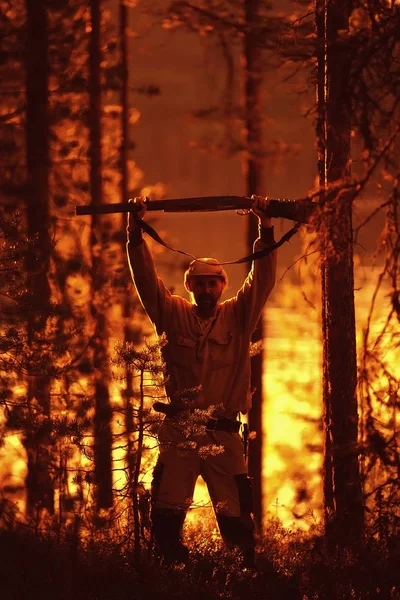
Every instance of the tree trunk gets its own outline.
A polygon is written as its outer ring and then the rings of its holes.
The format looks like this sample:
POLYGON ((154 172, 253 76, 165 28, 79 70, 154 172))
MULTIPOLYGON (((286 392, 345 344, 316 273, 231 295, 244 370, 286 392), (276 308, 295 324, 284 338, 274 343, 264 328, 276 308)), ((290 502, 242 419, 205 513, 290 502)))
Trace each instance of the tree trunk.
MULTIPOLYGON (((318 160, 318 171, 320 188, 325 189, 327 183, 326 170, 326 141, 325 137, 326 111, 326 94, 327 90, 325 72, 326 65, 325 34, 325 9, 324 2, 317 2, 316 7, 317 54, 317 120, 316 125, 318 160)), ((334 511, 332 462, 330 442, 330 426, 329 421, 330 417, 329 402, 329 382, 326 369, 323 369, 323 425, 324 447, 323 472, 323 509, 325 529, 328 530, 330 523, 330 518, 334 511)), ((327 336, 323 338, 323 365, 327 364, 327 336)), ((325 269, 321 269, 321 288, 325 290, 325 269)), ((322 323, 326 323, 325 304, 323 301, 322 306, 322 323)), ((323 246, 324 240, 320 240, 323 246)), ((323 252, 325 256, 325 248, 323 252)))
MULTIPOLYGON (((26 78, 26 151, 27 173, 27 228, 29 237, 37 240, 31 246, 26 258, 27 284, 30 303, 27 319, 27 330, 28 344, 34 353, 38 342, 37 335, 45 329, 47 312, 50 302, 50 288, 48 279, 51 245, 49 230, 49 137, 48 92, 49 65, 48 50, 48 21, 45 0, 26 0, 26 49, 25 56, 26 78)), ((34 421, 30 430, 26 432, 24 443, 28 457, 28 472, 26 480, 27 496, 27 513, 32 516, 36 511, 40 517, 41 509, 46 509, 49 513, 54 513, 54 491, 50 468, 52 448, 44 423, 50 416, 50 379, 46 375, 38 376, 33 373, 29 376, 28 387, 28 408, 34 421)))
POLYGON ((129 137, 128 130, 129 110, 128 87, 128 38, 127 34, 128 26, 128 9, 123 0, 120 0, 119 9, 119 32, 120 44, 121 66, 121 105, 122 109, 121 120, 121 142, 120 151, 121 173, 121 202, 127 202, 128 190, 128 141, 129 137))
POLYGON ((140 391, 139 405, 137 413, 137 426, 138 438, 135 465, 132 486, 133 505, 134 527, 134 562, 136 567, 140 567, 141 555, 140 520, 140 503, 139 499, 140 491, 140 475, 143 455, 144 441, 144 368, 140 372, 140 391))
MULTIPOLYGON (((112 481, 112 433, 111 428, 112 412, 110 403, 109 386, 110 382, 109 337, 106 317, 98 311, 94 310, 97 319, 95 337, 93 345, 94 359, 95 396, 94 439, 94 474, 96 489, 96 503, 97 509, 108 508, 113 505, 112 481)), ((90 136, 90 169, 91 201, 94 206, 103 202, 102 185, 101 119, 102 115, 101 106, 101 83, 100 64, 101 60, 100 41, 100 33, 101 13, 99 0, 91 0, 91 30, 89 55, 90 67, 89 92, 90 136)), ((105 221, 97 216, 92 216, 92 245, 100 245, 100 252, 92 256, 92 278, 93 294, 100 294, 104 278, 104 267, 102 257, 102 247, 107 238, 107 234, 104 225, 105 221)))
MULTIPOLYGON (((322 238, 322 282, 324 361, 324 409, 326 424, 325 466, 332 469, 333 493, 333 511, 327 533, 334 542, 349 545, 359 544, 363 538, 364 518, 358 456, 358 412, 356 391, 357 375, 356 342, 354 296, 352 210, 353 193, 343 190, 337 193, 327 192, 321 230, 322 238)), ((347 31, 351 4, 348 0, 330 0, 330 2, 318 2, 317 6, 322 22, 324 54, 324 85, 325 107, 324 140, 322 144, 324 159, 322 168, 324 185, 345 182, 350 175, 350 111, 347 94, 348 52, 345 41, 340 39, 340 31, 347 31)), ((330 485, 327 481, 326 495, 330 485)))
MULTIPOLYGON (((121 141, 120 152, 121 174, 121 202, 126 202, 129 194, 128 187, 128 143, 129 137, 128 126, 129 114, 128 83, 129 74, 128 67, 128 8, 123 0, 120 0, 119 9, 119 30, 121 65, 121 105, 122 109, 121 118, 121 141)), ((133 436, 135 431, 134 424, 133 407, 134 391, 132 374, 128 369, 125 374, 126 383, 125 396, 125 425, 127 441, 126 459, 129 494, 133 498, 133 485, 136 460, 133 436)), ((123 304, 124 334, 124 341, 130 343, 135 341, 131 326, 133 310, 131 277, 126 260, 125 263, 125 296, 123 304)), ((125 255, 126 243, 125 237, 122 241, 122 250, 125 255)))
MULTIPOLYGON (((255 194, 262 195, 263 191, 263 160, 261 155, 262 143, 262 84, 261 61, 261 49, 255 40, 254 29, 257 25, 257 15, 261 4, 260 0, 245 0, 245 21, 248 33, 244 36, 242 57, 244 86, 243 84, 244 121, 244 132, 245 153, 242 163, 247 195, 255 194)), ((258 528, 262 527, 263 504, 262 499, 262 457, 263 447, 262 440, 263 436, 262 417, 262 396, 263 392, 262 383, 264 353, 263 351, 251 358, 251 387, 254 392, 251 409, 249 413, 249 430, 258 432, 256 438, 249 442, 248 464, 249 476, 253 479, 254 509, 255 518, 258 528)), ((254 241, 258 237, 257 218, 253 215, 249 215, 247 238, 249 254, 252 250, 254 241)), ((253 334, 252 342, 256 342, 264 339, 264 329, 261 317, 253 334)))

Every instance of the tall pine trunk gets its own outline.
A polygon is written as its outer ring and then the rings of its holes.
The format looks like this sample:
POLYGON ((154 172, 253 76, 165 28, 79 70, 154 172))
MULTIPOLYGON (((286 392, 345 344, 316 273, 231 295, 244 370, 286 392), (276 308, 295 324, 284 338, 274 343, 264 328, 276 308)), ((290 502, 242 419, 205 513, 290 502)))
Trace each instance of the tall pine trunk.
MULTIPOLYGON (((109 348, 109 334, 104 310, 95 309, 96 327, 93 344, 95 389, 94 444, 94 475, 96 490, 96 509, 109 508, 113 505, 112 478, 112 433, 111 429, 112 413, 110 402, 109 388, 111 376, 110 371, 109 348)), ((89 56, 90 67, 89 86, 90 168, 91 202, 94 206, 103 203, 102 182, 101 121, 102 114, 101 105, 101 75, 100 71, 101 53, 100 29, 101 25, 100 0, 91 0, 91 28, 89 56)), ((104 270, 102 256, 102 248, 107 240, 107 231, 104 226, 105 220, 95 215, 92 218, 92 247, 100 244, 100 251, 92 256, 92 280, 93 294, 101 294, 104 278, 104 270)))
MULTIPOLYGON (((261 48, 257 44, 254 30, 257 26, 259 9, 261 5, 260 0, 245 0, 244 6, 246 31, 243 41, 242 57, 243 73, 244 135, 245 153, 242 163, 246 193, 249 197, 252 194, 263 195, 263 160, 261 155, 262 143, 262 89, 261 48)), ((258 436, 249 443, 248 466, 249 475, 253 481, 254 512, 257 525, 262 526, 263 505, 262 484, 262 454, 263 450, 262 403, 263 390, 262 383, 264 352, 262 351, 251 358, 251 387, 253 391, 252 407, 249 413, 248 422, 250 431, 256 431, 258 436)), ((253 244, 258 235, 258 221, 254 215, 250 215, 248 222, 247 241, 249 254, 252 252, 253 244)), ((264 329, 261 317, 253 334, 252 342, 257 342, 264 339, 264 329)))
MULTIPOLYGON (((325 133, 326 119, 326 97, 327 89, 325 72, 326 64, 325 31, 325 21, 326 17, 324 1, 316 4, 317 59, 317 118, 316 125, 318 160, 318 172, 320 189, 324 190, 327 184, 326 169, 326 137, 325 133)), ((334 512, 332 460, 331 453, 329 421, 330 417, 329 402, 329 382, 326 369, 323 370, 323 425, 324 447, 323 470, 323 505, 324 521, 326 529, 329 527, 330 517, 334 512)), ((325 336, 323 343, 323 366, 327 361, 327 345, 325 336)), ((325 280, 326 274, 325 269, 321 268, 321 289, 325 290, 325 280)), ((326 303, 322 302, 322 322, 326 323, 326 303)), ((321 250, 325 255, 325 249, 321 250)))
POLYGON ((129 111, 129 102, 128 93, 129 87, 128 56, 128 7, 123 0, 119 0, 119 32, 120 50, 121 72, 121 96, 120 100, 122 109, 121 116, 121 138, 120 153, 121 175, 121 202, 126 202, 128 199, 128 153, 129 135, 128 131, 129 111))
MULTIPOLYGON (((128 187, 128 158, 129 136, 128 124, 129 118, 128 79, 129 81, 128 60, 128 8, 123 0, 120 0, 119 9, 119 29, 121 72, 121 96, 120 100, 122 109, 121 116, 121 138, 120 153, 121 175, 121 202, 126 202, 129 194, 128 187)), ((125 398, 125 425, 127 441, 126 460, 129 492, 134 503, 133 485, 136 460, 134 452, 134 426, 133 401, 134 397, 133 378, 131 371, 127 370, 125 374, 126 381, 125 398)), ((124 334, 124 341, 129 343, 134 341, 134 336, 130 325, 132 321, 133 308, 132 303, 132 293, 131 278, 128 267, 125 261, 125 296, 123 304, 124 334)), ((125 255, 126 240, 122 239, 122 250, 125 255)))
MULTIPOLYGON (((353 196, 351 191, 332 192, 327 190, 323 198, 325 205, 321 229, 322 265, 323 340, 324 346, 324 377, 325 453, 325 493, 328 540, 353 546, 359 544, 363 536, 364 519, 358 453, 358 411, 356 391, 357 368, 354 294, 352 210, 353 206, 353 196)), ((320 163, 320 175, 324 186, 344 183, 350 177, 350 140, 351 136, 350 109, 347 92, 348 53, 342 33, 347 30, 351 4, 350 0, 318 0, 317 4, 319 43, 324 47, 323 60, 318 73, 324 80, 319 93, 319 103, 323 102, 324 123, 319 132, 323 159, 320 163)))
MULTIPOLYGON (((49 65, 48 48, 48 19, 45 0, 26 0, 26 42, 25 57, 26 79, 26 151, 27 173, 27 228, 29 237, 36 240, 31 246, 26 258, 27 284, 29 299, 29 307, 27 317, 27 332, 28 344, 33 354, 41 352, 36 335, 43 333, 46 326, 46 313, 50 303, 50 289, 48 277, 51 247, 49 228, 49 125, 48 90, 49 65)), ((54 491, 50 467, 52 451, 46 421, 50 416, 50 378, 46 375, 31 373, 28 380, 28 409, 32 422, 25 433, 24 443, 27 453, 28 472, 26 480, 27 498, 27 513, 31 516, 36 514, 39 519, 43 508, 50 513, 54 513, 54 491)))

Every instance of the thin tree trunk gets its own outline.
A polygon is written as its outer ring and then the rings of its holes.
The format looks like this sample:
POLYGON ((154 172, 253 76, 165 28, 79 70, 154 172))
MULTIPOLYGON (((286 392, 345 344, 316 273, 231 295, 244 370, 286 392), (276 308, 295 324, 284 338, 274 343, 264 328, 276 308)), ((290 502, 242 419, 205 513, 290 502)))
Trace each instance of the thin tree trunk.
MULTIPOLYGON (((325 460, 326 465, 332 464, 334 511, 332 519, 334 526, 326 532, 334 537, 334 541, 350 545, 359 544, 363 538, 364 518, 357 445, 358 441, 358 412, 356 391, 357 375, 353 261, 352 194, 346 191, 334 194, 328 192, 325 196, 325 208, 322 229, 323 265, 323 284, 322 297, 323 305, 324 367, 325 391, 326 438, 329 442, 324 449, 331 454, 325 460)), ((339 32, 347 30, 351 4, 350 0, 331 0, 325 4, 318 4, 324 15, 325 80, 324 84, 326 103, 325 132, 325 184, 344 182, 350 176, 350 110, 347 93, 347 70, 348 52, 339 32)))
POLYGON ((89 53, 90 69, 89 92, 90 96, 89 100, 90 128, 89 134, 90 138, 90 182, 92 201, 93 204, 101 204, 103 199, 102 186, 102 163, 101 140, 101 74, 100 70, 101 54, 100 46, 101 42, 100 36, 101 16, 99 0, 91 0, 90 4, 91 8, 91 29, 89 53))
MULTIPOLYGON (((327 184, 326 161, 326 136, 325 132, 326 122, 326 95, 327 91, 325 71, 326 65, 325 32, 325 24, 326 14, 324 2, 317 2, 316 9, 317 53, 317 121, 316 125, 318 160, 318 166, 319 182, 321 189, 325 189, 327 184)), ((326 532, 330 525, 330 518, 334 511, 332 459, 331 453, 329 395, 329 382, 326 369, 323 369, 323 425, 324 447, 323 472, 323 511, 326 532)), ((323 335, 323 366, 327 361, 327 336, 323 335)), ((322 302, 322 322, 325 327, 327 321, 325 311, 326 305, 322 302)), ((321 284, 323 291, 325 288, 325 270, 321 269, 321 284)))
MULTIPOLYGON (((109 393, 110 375, 109 352, 108 348, 109 340, 107 321, 104 315, 97 312, 96 317, 97 321, 93 349, 94 353, 95 401, 94 434, 94 458, 95 462, 94 473, 96 489, 96 501, 97 509, 108 508, 113 505, 112 480, 112 434, 111 427, 112 413, 109 393)), ((101 118, 101 83, 100 64, 101 60, 100 41, 100 33, 101 13, 99 0, 91 0, 91 30, 89 55, 90 65, 90 79, 89 83, 90 105, 90 168, 91 202, 95 205, 103 202, 102 186, 101 118)), ((101 251, 98 256, 92 256, 92 284, 94 293, 100 291, 103 283, 104 271, 101 251)), ((92 221, 92 244, 104 244, 106 240, 106 233, 103 229, 101 217, 93 216, 92 221)))
MULTIPOLYGON (((261 156, 262 140, 262 92, 261 51, 255 40, 254 29, 257 25, 257 17, 261 4, 260 0, 245 0, 245 20, 247 31, 243 41, 243 54, 242 59, 244 84, 243 88, 245 115, 244 131, 245 155, 242 163, 247 195, 256 194, 260 196, 263 192, 263 160, 261 156)), ((262 402, 263 389, 262 384, 263 366, 265 355, 263 351, 251 358, 251 386, 253 391, 252 408, 249 413, 249 430, 257 432, 257 436, 249 444, 248 464, 249 476, 253 479, 254 510, 256 522, 260 529, 262 525, 263 505, 262 498, 262 455, 263 451, 262 402)), ((253 244, 258 235, 257 218, 250 214, 248 222, 247 242, 249 252, 252 252, 253 244)), ((257 342, 264 339, 264 329, 261 317, 253 334, 252 342, 257 342)))
POLYGON ((127 34, 128 26, 128 9, 123 0, 120 0, 119 9, 119 30, 121 61, 121 104, 122 108, 121 123, 121 143, 120 150, 121 172, 121 202, 126 202, 128 194, 128 141, 129 137, 128 130, 129 110, 128 87, 128 38, 127 34))
POLYGON ((139 483, 144 442, 144 369, 141 369, 140 374, 140 391, 139 404, 137 416, 137 423, 138 439, 133 484, 133 503, 134 525, 134 557, 135 565, 139 567, 141 558, 140 515, 139 483))
MULTIPOLYGON (((25 64, 26 68, 26 152, 28 185, 27 194, 27 227, 29 236, 38 240, 31 247, 26 259, 27 282, 31 305, 27 317, 27 330, 28 344, 35 353, 36 334, 42 332, 46 325, 46 308, 50 303, 50 288, 48 279, 51 245, 49 229, 49 140, 48 89, 49 66, 48 47, 48 21, 45 0, 26 0, 26 16, 27 20, 25 64)), ((24 442, 28 457, 28 472, 26 480, 27 494, 27 513, 32 516, 36 511, 40 517, 41 509, 46 509, 49 513, 54 513, 54 491, 50 468, 52 450, 49 438, 36 424, 26 434, 24 442)), ((28 407, 32 415, 38 410, 42 418, 50 417, 50 379, 47 375, 39 376, 32 374, 28 382, 28 407)))
MULTIPOLYGON (((129 75, 128 66, 128 39, 127 35, 128 23, 128 8, 123 0, 120 0, 119 9, 119 30, 121 65, 121 105, 122 109, 121 118, 121 141, 120 152, 121 174, 121 202, 126 202, 128 197, 128 146, 129 140, 128 123, 129 115, 128 82, 129 75)), ((134 394, 132 373, 127 369, 125 376, 126 380, 125 399, 125 423, 127 442, 126 461, 128 472, 128 480, 129 494, 133 493, 133 482, 135 466, 134 443, 133 439, 134 431, 133 408, 132 404, 134 394)), ((125 273, 126 289, 123 307, 124 331, 124 341, 129 343, 135 341, 130 325, 132 318, 132 298, 131 277, 125 260, 125 273)), ((122 250, 125 255, 125 239, 122 239, 122 250)))

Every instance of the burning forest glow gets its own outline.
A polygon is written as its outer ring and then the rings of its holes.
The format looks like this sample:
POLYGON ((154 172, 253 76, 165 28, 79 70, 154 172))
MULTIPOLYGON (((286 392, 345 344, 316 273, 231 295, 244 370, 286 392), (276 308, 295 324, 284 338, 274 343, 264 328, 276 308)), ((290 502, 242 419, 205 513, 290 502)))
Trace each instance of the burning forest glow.
POLYGON ((264 502, 266 515, 277 517, 286 527, 294 523, 305 528, 321 519, 321 495, 322 437, 321 414, 322 407, 321 392, 321 337, 318 311, 307 306, 299 287, 288 279, 281 282, 278 303, 266 312, 267 343, 266 348, 266 363, 264 376, 265 396, 263 412, 263 421, 265 430, 264 457, 264 502), (279 305, 279 298, 285 298, 284 306, 279 305))
MULTIPOLYGON (((265 314, 266 331, 264 385, 265 392, 263 412, 264 434, 263 484, 265 518, 276 517, 287 527, 298 526, 305 529, 321 521, 322 495, 322 435, 321 344, 318 277, 309 276, 300 286, 287 275, 278 284, 276 292, 265 314)), ((112 407, 114 411, 113 426, 114 441, 113 446, 113 485, 122 502, 117 511, 126 527, 129 513, 123 508, 126 504, 128 447, 126 443, 126 430, 124 390, 126 386, 121 369, 113 367, 114 380, 111 386, 112 407)), ((3 490, 17 505, 23 515, 25 508, 24 483, 27 472, 26 455, 20 434, 9 432, 0 451, 0 458, 3 490)), ((90 484, 85 483, 85 473, 91 470, 93 437, 84 436, 79 449, 66 438, 64 447, 60 446, 59 452, 64 454, 66 479, 64 484, 71 496, 82 493, 90 504, 90 484)), ((400 377, 399 350, 387 344, 389 333, 387 329, 381 334, 387 314, 388 289, 381 289, 371 320, 370 334, 373 339, 378 339, 386 362, 396 376, 400 377)), ((199 530, 211 532, 218 538, 217 527, 205 483, 199 478, 195 492, 194 500, 186 521, 186 534, 199 530)), ((374 291, 371 270, 364 268, 356 292, 357 321, 358 329, 357 343, 361 353, 370 303, 374 291)), ((150 435, 146 440, 146 449, 142 461, 140 484, 144 491, 150 488, 152 470, 157 452, 157 439, 150 435)), ((110 315, 111 331, 110 348, 114 348, 120 339, 122 318, 119 307, 115 306, 110 315)), ((69 393, 76 397, 85 398, 91 395, 91 377, 82 376, 69 387, 69 393)), ((151 385, 151 377, 147 376, 146 408, 150 410, 154 400, 162 396, 163 391, 151 385)), ((386 394, 388 383, 383 375, 374 383, 376 394, 386 394)), ((378 409, 379 418, 385 422, 390 421, 390 415, 383 404, 378 409)), ((73 418, 74 410, 62 409, 58 415, 73 418)), ((130 440, 134 448, 137 441, 137 434, 131 434, 130 440)), ((61 506, 60 487, 56 491, 56 502, 61 506)), ((138 377, 134 381, 135 398, 137 397, 138 377)), ((82 306, 82 295, 78 294, 77 302, 82 306)), ((367 410, 367 406, 361 406, 361 411, 367 410)), ((22 387, 18 393, 24 394, 22 387)))
MULTIPOLYGON (((322 358, 319 289, 319 278, 310 276, 300 285, 286 275, 278 285, 278 289, 265 313, 265 324, 267 335, 265 347, 264 396, 263 416, 264 436, 263 481, 265 518, 277 517, 285 527, 299 527, 306 530, 322 521, 322 378, 321 374, 322 358)), ((385 285, 380 291, 371 317, 370 334, 372 340, 380 339, 380 350, 393 377, 398 380, 400 376, 400 351, 390 342, 393 325, 385 328, 390 302, 390 292, 385 285)), ((359 270, 355 288, 358 359, 361 364, 364 339, 375 283, 377 267, 364 267, 359 270)), ((215 526, 210 501, 204 484, 199 478, 189 523, 193 528, 199 520, 204 528, 207 524, 212 530, 215 526)), ((383 397, 389 395, 388 383, 383 372, 374 383, 375 391, 383 397)), ((374 401, 374 409, 384 424, 390 421, 392 411, 374 401)), ((365 413, 366 407, 361 403, 360 414, 365 413)), ((400 418, 396 415, 396 422, 392 426, 396 429, 400 418)), ((360 262, 356 256, 355 262, 358 267, 360 262)))
MULTIPOLYGON (((1 107, 0 151, 4 164, 1 177, 0 306, 5 318, 1 325, 0 380, 0 524, 19 523, 67 537, 72 530, 76 541, 117 541, 117 549, 132 556, 137 567, 147 551, 149 563, 156 558, 150 520, 152 475, 159 449, 158 432, 163 416, 152 408, 156 400, 168 401, 161 381, 167 374, 161 360, 161 347, 133 285, 126 255, 126 215, 98 214, 108 203, 120 203, 137 194, 158 198, 245 192, 267 172, 273 193, 303 199, 318 174, 310 223, 317 235, 302 226, 296 239, 323 244, 325 255, 310 254, 289 266, 282 246, 278 252, 279 275, 263 316, 265 333, 262 384, 262 431, 250 432, 249 449, 255 436, 262 436, 262 487, 264 523, 279 521, 286 530, 308 531, 322 523, 324 478, 334 468, 333 519, 342 526, 338 497, 349 516, 380 520, 382 506, 396 525, 387 531, 398 535, 399 511, 398 491, 400 366, 398 272, 399 268, 398 63, 398 0, 376 13, 359 8, 346 17, 343 3, 317 2, 310 27, 300 13, 287 21, 275 13, 265 49, 263 27, 270 27, 268 3, 240 2, 242 10, 260 5, 265 14, 234 23, 236 8, 228 16, 222 3, 208 3, 197 26, 191 3, 170 3, 171 16, 160 21, 176 31, 169 47, 162 31, 127 22, 127 9, 137 16, 147 3, 120 1, 111 11, 98 1, 81 8, 78 1, 58 3, 32 2, 0 3, 5 45, 0 70, 7 83, 1 107), (319 261, 323 262, 325 351, 329 333, 338 358, 344 338, 349 355, 354 349, 351 329, 331 326, 351 321, 351 254, 355 251, 355 290, 358 364, 359 436, 353 427, 356 399, 342 391, 354 381, 353 361, 335 362, 327 352, 323 365, 319 261), (340 231, 343 206, 347 209, 346 226, 361 218, 360 239, 372 232, 369 249, 351 241, 352 230, 340 231), (345 491, 359 489, 358 456, 366 511, 360 502, 354 510, 345 491), (323 374, 331 391, 339 381, 323 425, 323 374), (376 265, 366 264, 384 219, 376 265), (356 467, 337 483, 343 455, 356 467), (218 27, 207 25, 207 15, 221 5, 218 27), (324 461, 324 432, 331 436, 328 465, 324 461), (211 65, 204 79, 198 77, 200 58, 211 65), (75 208, 90 204, 92 215, 75 215, 75 208), (327 263, 347 255, 336 272, 327 263), (350 93, 342 94, 343 64, 350 93), (337 363, 353 372, 333 374, 337 363), (332 415, 332 406, 343 408, 344 415, 332 415), (187 25, 191 39, 178 37, 187 25), (163 62, 172 47, 171 64, 163 62), (263 70, 274 64, 266 80, 263 70), (277 68, 284 54, 288 64, 277 68), (280 51, 271 49, 278 38, 280 51), (317 105, 312 98, 317 83, 317 105)), ((167 215, 156 230, 168 243, 198 254, 199 245, 212 255, 228 252, 236 258, 237 238, 245 232, 219 212, 214 215, 167 215)), ((223 545, 205 483, 200 476, 184 527, 185 538, 205 550, 223 545)), ((184 260, 148 239, 158 271, 172 292, 183 293, 184 260)), ((148 213, 146 217, 152 224, 160 213, 148 213)))

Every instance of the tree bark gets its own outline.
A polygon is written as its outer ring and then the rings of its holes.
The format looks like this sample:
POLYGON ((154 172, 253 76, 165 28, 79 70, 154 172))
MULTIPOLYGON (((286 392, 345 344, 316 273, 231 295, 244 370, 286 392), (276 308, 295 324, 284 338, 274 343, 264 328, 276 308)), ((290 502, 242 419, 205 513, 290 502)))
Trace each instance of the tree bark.
POLYGON ((140 475, 143 455, 144 441, 144 369, 142 369, 140 373, 140 395, 137 416, 137 426, 138 438, 135 465, 132 486, 133 505, 134 527, 134 560, 136 567, 140 567, 141 555, 140 520, 139 498, 140 490, 140 475))
MULTIPOLYGON (((26 48, 25 57, 26 79, 26 151, 27 173, 27 226, 28 236, 34 240, 26 257, 27 283, 30 304, 27 316, 27 332, 28 344, 33 352, 40 351, 37 345, 37 334, 43 331, 46 325, 47 309, 50 304, 50 288, 48 278, 50 261, 51 243, 49 230, 49 138, 48 89, 49 66, 48 45, 48 18, 44 0, 26 0, 26 48)), ((25 433, 24 443, 28 457, 28 471, 26 480, 27 498, 27 514, 33 516, 36 512, 39 517, 43 508, 50 513, 54 513, 54 491, 50 467, 52 451, 49 437, 46 431, 45 422, 50 416, 50 381, 48 376, 31 373, 28 382, 28 410, 33 420, 32 425, 25 433)))
POLYGON ((121 66, 121 104, 122 108, 121 121, 121 142, 120 151, 121 173, 121 202, 128 202, 128 143, 129 135, 128 130, 129 110, 128 87, 128 38, 127 34, 128 26, 128 8, 124 2, 124 0, 120 0, 119 9, 119 32, 120 44, 121 66))
MULTIPOLYGON (((354 296, 352 210, 353 198, 352 193, 343 189, 337 192, 326 191, 324 199, 325 204, 321 230, 322 242, 322 282, 324 361, 324 403, 326 442, 325 447, 325 464, 329 471, 332 466, 333 498, 333 511, 327 531, 328 537, 335 543, 358 545, 363 539, 364 517, 358 456, 358 411, 356 391, 357 375, 356 341, 354 296)), ((322 11, 323 24, 325 117, 322 147, 324 160, 320 167, 325 185, 345 183, 350 175, 350 145, 351 133, 350 110, 346 88, 347 84, 349 54, 340 32, 347 30, 351 6, 350 0, 331 0, 327 2, 317 2, 318 11, 322 11)), ((330 483, 326 482, 327 503, 330 483)))
MULTIPOLYGON (((94 441, 94 476, 96 488, 96 505, 98 510, 102 508, 110 508, 113 504, 112 481, 112 432, 111 428, 112 414, 110 402, 109 386, 110 382, 109 337, 106 316, 95 309, 96 327, 95 337, 93 345, 94 359, 95 394, 94 441)), ((89 84, 90 144, 90 170, 91 204, 97 205, 103 202, 102 185, 101 116, 101 78, 100 65, 101 59, 100 38, 101 13, 99 0, 91 0, 91 30, 89 54, 90 70, 89 84)), ((104 229, 104 220, 95 215, 92 218, 92 246, 100 244, 100 252, 92 256, 92 280, 93 294, 100 293, 103 284, 104 270, 101 247, 107 239, 107 235, 104 229)))
MULTIPOLYGON (((242 164, 247 196, 254 194, 261 195, 263 188, 263 160, 261 155, 262 143, 262 90, 261 49, 255 42, 254 29, 257 25, 257 17, 261 4, 260 0, 246 0, 244 8, 245 12, 246 33, 243 40, 242 60, 243 70, 244 136, 245 152, 242 164)), ((261 529, 263 510, 262 481, 263 429, 262 422, 262 398, 263 392, 262 381, 265 353, 263 351, 251 358, 251 387, 254 392, 248 419, 249 431, 257 431, 257 437, 249 442, 248 465, 249 476, 253 479, 254 512, 256 523, 261 529)), ((253 244, 258 235, 257 218, 253 215, 249 215, 247 236, 248 252, 252 252, 253 244)), ((264 329, 261 317, 252 337, 253 343, 264 339, 264 329)))
MULTIPOLYGON (((327 89, 325 72, 326 64, 325 31, 325 24, 326 14, 324 2, 316 2, 317 59, 317 117, 316 126, 318 161, 317 160, 320 189, 324 190, 327 184, 326 165, 326 137, 325 133, 326 121, 326 99, 327 89)), ((328 530, 331 516, 334 511, 333 482, 332 461, 330 442, 330 436, 329 383, 327 370, 323 369, 323 439, 324 447, 323 470, 323 509, 325 529, 328 530)), ((323 366, 327 361, 327 336, 323 338, 323 366)), ((321 289, 325 290, 325 269, 321 269, 321 289)), ((322 302, 322 324, 327 322, 325 311, 326 303, 322 302)), ((320 240, 322 246, 325 240, 320 240)), ((325 255, 325 248, 321 251, 325 255)))
MULTIPOLYGON (((128 153, 129 131, 128 126, 129 114, 128 83, 129 78, 128 61, 128 8, 123 0, 120 0, 119 9, 119 30, 121 65, 121 105, 122 109, 121 118, 121 139, 120 152, 121 174, 121 202, 127 202, 129 193, 128 188, 128 153)), ((126 381, 125 396, 125 425, 127 441, 126 460, 129 493, 135 503, 135 496, 133 492, 136 460, 135 456, 134 433, 135 432, 133 407, 134 395, 133 377, 130 371, 126 370, 125 377, 126 381)), ((131 277, 126 260, 124 273, 125 285, 125 296, 123 304, 124 334, 124 341, 129 344, 135 341, 130 324, 132 320, 133 309, 131 277)), ((126 248, 126 240, 122 238, 122 251, 125 256, 126 248)))

